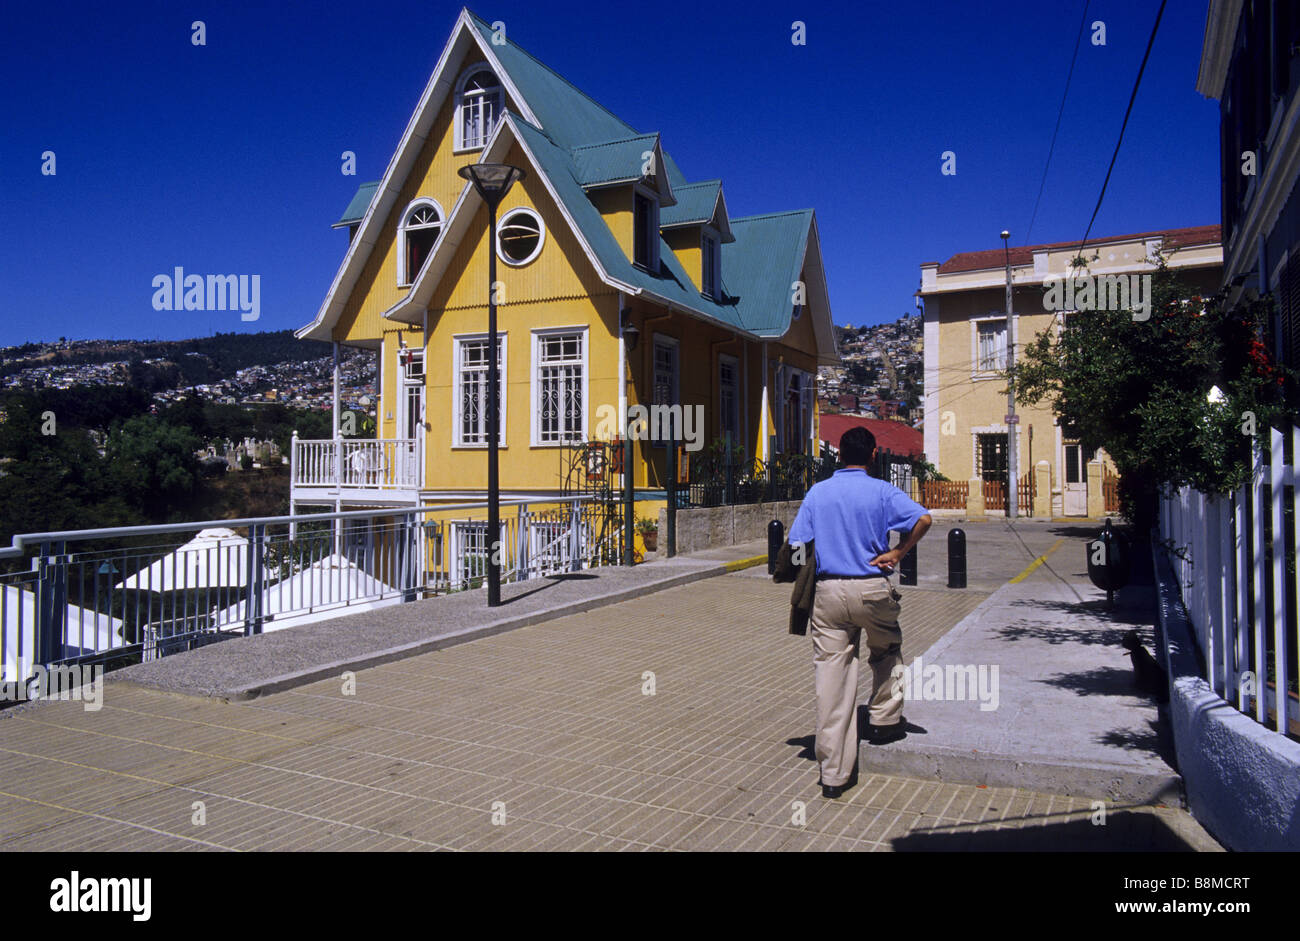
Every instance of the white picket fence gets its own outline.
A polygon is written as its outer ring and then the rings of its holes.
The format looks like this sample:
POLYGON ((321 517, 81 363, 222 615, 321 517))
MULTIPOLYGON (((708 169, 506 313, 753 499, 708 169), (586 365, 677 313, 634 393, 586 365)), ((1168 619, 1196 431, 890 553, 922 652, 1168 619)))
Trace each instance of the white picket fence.
POLYGON ((1284 433, 1270 428, 1268 459, 1259 443, 1255 446, 1252 480, 1230 495, 1210 496, 1187 487, 1161 499, 1160 532, 1172 549, 1170 558, 1206 664, 1206 680, 1229 704, 1282 732, 1300 722, 1300 704, 1285 691, 1294 679, 1291 662, 1300 648, 1300 626, 1290 614, 1300 597, 1300 566, 1288 573, 1287 556, 1296 554, 1295 529, 1291 530, 1289 553, 1283 502, 1289 504, 1292 521, 1297 520, 1297 474, 1294 456, 1300 452, 1300 428, 1290 429, 1293 464, 1284 464, 1284 433), (1278 690, 1287 708, 1277 709, 1278 690))

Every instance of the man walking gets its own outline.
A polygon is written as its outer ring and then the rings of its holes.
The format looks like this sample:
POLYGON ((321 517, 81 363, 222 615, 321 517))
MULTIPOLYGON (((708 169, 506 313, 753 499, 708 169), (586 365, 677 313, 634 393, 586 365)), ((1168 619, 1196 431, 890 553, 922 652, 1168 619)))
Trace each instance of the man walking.
POLYGON ((888 579, 898 563, 927 532, 932 522, 927 510, 894 485, 871 477, 867 471, 876 451, 875 437, 865 428, 856 427, 845 432, 840 443, 841 469, 808 490, 787 538, 793 547, 815 540, 814 552, 817 577, 810 625, 813 642, 817 707, 816 749, 824 798, 838 798, 852 775, 858 753, 857 694, 859 643, 865 629, 874 684, 869 707, 868 741, 881 745, 902 737, 902 698, 894 694, 893 671, 902 665, 898 594, 888 579), (897 549, 889 549, 889 532, 907 533, 897 549))

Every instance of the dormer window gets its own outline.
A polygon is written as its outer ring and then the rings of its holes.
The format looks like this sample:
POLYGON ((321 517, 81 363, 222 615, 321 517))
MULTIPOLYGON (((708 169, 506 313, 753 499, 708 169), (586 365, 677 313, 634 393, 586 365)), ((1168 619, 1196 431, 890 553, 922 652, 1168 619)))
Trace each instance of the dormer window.
POLYGON ((701 293, 715 299, 720 298, 720 242, 716 235, 706 232, 701 236, 701 293))
POLYGON ((659 254, 659 208, 658 201, 638 190, 634 194, 634 231, 633 260, 635 264, 654 272, 658 271, 660 259, 659 254))
POLYGON ((503 108, 503 95, 500 83, 494 73, 486 67, 479 67, 469 71, 462 77, 458 93, 455 150, 479 149, 485 146, 502 114, 503 108))
POLYGON ((416 200, 407 208, 398 232, 397 273, 398 286, 407 286, 414 281, 430 255, 441 231, 443 218, 441 209, 433 199, 421 198, 416 200))

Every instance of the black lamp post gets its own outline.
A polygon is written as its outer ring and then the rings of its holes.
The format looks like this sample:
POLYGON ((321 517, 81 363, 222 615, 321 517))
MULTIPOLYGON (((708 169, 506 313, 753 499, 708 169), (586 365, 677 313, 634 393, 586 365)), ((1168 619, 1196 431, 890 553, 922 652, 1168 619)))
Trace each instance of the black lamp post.
POLYGON ((457 172, 471 182, 489 209, 489 280, 487 433, 488 437, 488 519, 487 523, 488 575, 488 606, 500 605, 501 573, 499 555, 500 550, 499 465, 499 382, 497 350, 498 346, 495 291, 496 275, 496 219, 497 209, 513 184, 527 175, 523 169, 509 165, 477 163, 463 167, 457 172))

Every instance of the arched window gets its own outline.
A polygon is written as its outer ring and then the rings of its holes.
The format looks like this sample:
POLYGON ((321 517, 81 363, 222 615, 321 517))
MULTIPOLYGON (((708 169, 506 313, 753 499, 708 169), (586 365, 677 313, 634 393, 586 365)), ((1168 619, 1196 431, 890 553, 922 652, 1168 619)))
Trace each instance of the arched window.
POLYGON ((521 207, 511 210, 504 215, 497 228, 498 255, 506 263, 513 266, 522 266, 532 261, 540 252, 544 239, 544 227, 541 219, 536 213, 529 209, 521 207))
POLYGON ((430 255, 440 233, 443 219, 441 208, 432 199, 420 198, 407 207, 398 234, 397 279, 399 285, 407 285, 413 282, 430 255))
POLYGON ((461 80, 457 96, 456 149, 462 150, 482 148, 486 144, 502 114, 503 106, 502 88, 495 74, 487 67, 478 67, 466 72, 461 80))

